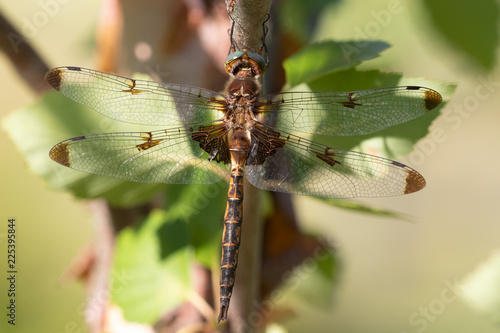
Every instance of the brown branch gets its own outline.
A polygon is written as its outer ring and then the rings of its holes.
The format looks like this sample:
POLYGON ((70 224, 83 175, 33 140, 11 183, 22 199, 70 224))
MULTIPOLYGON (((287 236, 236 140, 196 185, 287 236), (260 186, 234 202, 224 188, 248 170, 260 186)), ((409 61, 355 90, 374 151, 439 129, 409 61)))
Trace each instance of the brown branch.
POLYGON ((50 87, 44 80, 44 75, 49 69, 41 57, 38 53, 14 26, 12 26, 5 16, 0 11, 0 48, 6 55, 11 62, 18 73, 31 87, 36 93, 41 93, 49 89, 50 87))
POLYGON ((255 51, 259 49, 262 44, 263 30, 263 24, 268 18, 271 5, 271 0, 226 0, 228 11, 235 23, 233 33, 233 41, 237 49, 240 50, 244 48, 248 48, 255 51))
POLYGON ((101 332, 105 321, 105 311, 108 305, 109 299, 109 279, 114 247, 114 239, 115 232, 112 224, 113 218, 113 214, 108 202, 104 200, 90 200, 89 204, 94 216, 93 220, 95 232, 95 237, 93 249, 94 253, 94 259, 86 282, 87 290, 87 299, 85 320, 89 327, 89 332, 94 333, 101 332))

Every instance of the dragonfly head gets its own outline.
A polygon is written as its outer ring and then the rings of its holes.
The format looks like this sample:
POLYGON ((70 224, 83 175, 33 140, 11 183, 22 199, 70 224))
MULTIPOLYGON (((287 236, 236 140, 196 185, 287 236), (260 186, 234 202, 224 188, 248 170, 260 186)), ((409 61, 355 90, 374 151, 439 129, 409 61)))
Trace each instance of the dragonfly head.
POLYGON ((266 69, 266 63, 263 57, 259 54, 248 49, 244 48, 243 50, 236 51, 228 55, 225 62, 225 69, 227 73, 231 76, 236 76, 236 74, 242 70, 251 70, 251 76, 258 78, 263 74, 266 69))

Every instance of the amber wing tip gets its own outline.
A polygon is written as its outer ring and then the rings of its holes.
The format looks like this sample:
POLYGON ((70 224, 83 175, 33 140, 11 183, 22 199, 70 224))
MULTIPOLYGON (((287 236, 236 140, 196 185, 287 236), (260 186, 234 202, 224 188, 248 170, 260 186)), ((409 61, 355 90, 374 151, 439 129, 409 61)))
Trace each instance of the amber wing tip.
POLYGON ((406 179, 406 185, 404 190, 404 194, 408 194, 413 193, 419 191, 425 187, 426 186, 426 182, 422 175, 416 171, 414 170, 408 170, 407 176, 406 179))
POLYGON ((432 110, 441 104, 442 100, 442 96, 436 91, 432 90, 427 90, 425 93, 425 106, 428 111, 432 110))
POLYGON ((67 148, 68 144, 66 143, 59 143, 51 149, 49 153, 49 157, 56 162, 62 165, 67 167, 71 167, 71 164, 69 158, 69 153, 67 148))
POLYGON ((44 79, 55 89, 59 91, 60 89, 62 76, 62 72, 60 68, 54 68, 50 70, 45 74, 44 79))

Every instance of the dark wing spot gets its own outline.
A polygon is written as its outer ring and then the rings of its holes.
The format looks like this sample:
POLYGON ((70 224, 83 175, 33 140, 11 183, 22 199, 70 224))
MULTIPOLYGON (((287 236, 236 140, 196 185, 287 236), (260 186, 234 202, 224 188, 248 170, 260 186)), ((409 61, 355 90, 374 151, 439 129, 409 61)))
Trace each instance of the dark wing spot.
POLYGON ((70 140, 75 141, 77 141, 82 140, 86 138, 83 134, 82 136, 79 136, 71 138, 70 140))
POLYGON ((423 178, 421 174, 412 169, 407 169, 406 185, 404 190, 404 194, 408 194, 411 193, 416 192, 424 188, 426 185, 425 179, 423 178))
POLYGON ((437 92, 433 90, 427 90, 425 93, 424 97, 425 101, 425 106, 428 111, 432 110, 439 105, 442 101, 442 96, 437 92))
POLYGON ((338 161, 333 158, 332 156, 335 156, 335 154, 332 148, 327 147, 324 153, 315 152, 316 157, 317 157, 331 166, 335 166, 336 164, 340 164, 342 163, 338 161))
POLYGON ((133 88, 135 89, 124 90, 124 92, 129 92, 133 95, 137 95, 141 93, 145 92, 145 90, 137 89, 133 88))
POLYGON ((426 186, 426 184, 425 180, 421 174, 414 170, 399 162, 395 161, 391 161, 392 164, 403 169, 405 169, 406 173, 406 177, 405 182, 406 183, 405 188, 403 194, 407 194, 412 193, 418 191, 422 189, 426 186))
POLYGON ((190 129, 191 135, 191 139, 199 143, 200 148, 206 151, 210 157, 209 158, 210 162, 214 160, 219 163, 229 164, 231 160, 230 157, 229 148, 225 138, 227 131, 224 124, 220 123, 221 124, 209 125, 203 125, 199 127, 197 131, 191 128, 190 129))
POLYGON ((127 92, 133 94, 131 95, 136 95, 141 93, 146 91, 144 90, 134 88, 136 87, 136 80, 132 79, 130 79, 128 80, 132 82, 132 84, 127 83, 130 89, 122 90, 122 92, 127 92))
POLYGON ((350 91, 348 97, 349 101, 347 102, 338 102, 341 104, 346 107, 350 108, 354 108, 355 106, 359 106, 363 104, 357 103, 355 103, 356 97, 355 98, 355 93, 351 92, 350 91))
POLYGON ((405 165, 401 163, 396 161, 392 161, 391 163, 396 166, 403 168, 407 168, 406 167, 405 165))
POLYGON ((54 68, 46 73, 44 78, 53 88, 59 91, 60 90, 62 77, 63 71, 59 68, 54 68))
POLYGON ((49 157, 56 162, 62 165, 67 167, 71 167, 71 164, 69 158, 68 144, 64 142, 58 144, 51 149, 49 153, 49 157))
POLYGON ((353 101, 350 101, 346 102, 341 102, 339 103, 346 107, 350 108, 354 108, 355 106, 359 106, 363 104, 357 103, 356 103, 353 101))
POLYGON ((147 141, 141 144, 136 145, 136 147, 139 151, 143 151, 151 148, 159 144, 160 142, 164 140, 165 139, 156 139, 158 140, 153 140, 147 141))
POLYGON ((80 67, 72 66, 68 66, 67 68, 68 70, 77 71, 81 71, 81 68, 80 67))
POLYGON ((419 86, 407 86, 406 89, 409 90, 420 90, 421 87, 419 86))
POLYGON ((248 157, 246 163, 248 165, 262 165, 268 157, 276 154, 277 150, 284 147, 286 143, 285 139, 280 138, 281 134, 280 132, 273 130, 269 128, 263 128, 260 124, 256 124, 251 131, 251 152, 248 157))

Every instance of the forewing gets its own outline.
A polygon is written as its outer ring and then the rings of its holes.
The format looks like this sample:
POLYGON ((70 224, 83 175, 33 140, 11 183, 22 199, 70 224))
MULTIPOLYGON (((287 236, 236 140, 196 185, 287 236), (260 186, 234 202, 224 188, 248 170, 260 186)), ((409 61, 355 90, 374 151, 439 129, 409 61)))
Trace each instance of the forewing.
POLYGON ((54 88, 73 100, 91 108, 108 117, 124 122, 148 125, 169 126, 195 124, 211 121, 221 118, 225 109, 225 100, 223 95, 209 90, 183 85, 132 79, 80 67, 59 67, 51 70, 46 74, 45 78, 54 88))
POLYGON ((247 165, 245 171, 246 176, 250 183, 262 189, 287 193, 328 198, 383 197, 412 193, 425 187, 425 180, 418 172, 409 167, 397 162, 379 157, 358 152, 328 147, 294 136, 281 132, 281 138, 285 139, 285 147, 276 149, 273 155, 267 156, 263 164, 259 165, 247 165))
POLYGON ((348 92, 297 92, 281 93, 263 97, 257 101, 256 111, 262 113, 265 124, 288 130, 321 135, 344 136, 353 136, 373 133, 388 127, 403 123, 424 115, 439 105, 442 100, 441 94, 431 89, 415 86, 406 86, 348 92))
POLYGON ((99 134, 75 137, 61 142, 51 149, 50 156, 53 160, 63 165, 77 170, 100 175, 111 176, 130 181, 146 183, 199 184, 213 183, 219 180, 229 172, 228 167, 222 163, 210 162, 207 153, 200 148, 198 144, 190 139, 191 131, 180 129, 150 132, 131 132, 99 134))

